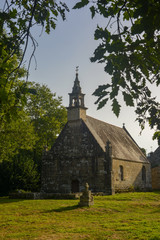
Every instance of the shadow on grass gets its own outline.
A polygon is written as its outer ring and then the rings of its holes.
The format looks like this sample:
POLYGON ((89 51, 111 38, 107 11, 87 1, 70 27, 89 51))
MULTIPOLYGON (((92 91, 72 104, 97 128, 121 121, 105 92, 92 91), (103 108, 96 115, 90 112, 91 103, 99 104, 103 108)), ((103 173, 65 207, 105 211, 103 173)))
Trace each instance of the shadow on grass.
POLYGON ((4 204, 8 203, 19 202, 26 200, 27 199, 11 199, 8 197, 0 197, 0 204, 4 204))
POLYGON ((45 211, 45 213, 55 212, 59 212, 70 211, 76 209, 80 208, 79 207, 79 205, 72 205, 74 206, 61 207, 57 209, 53 209, 45 211))
POLYGON ((154 190, 153 193, 158 194, 160 194, 160 191, 158 190, 154 190))

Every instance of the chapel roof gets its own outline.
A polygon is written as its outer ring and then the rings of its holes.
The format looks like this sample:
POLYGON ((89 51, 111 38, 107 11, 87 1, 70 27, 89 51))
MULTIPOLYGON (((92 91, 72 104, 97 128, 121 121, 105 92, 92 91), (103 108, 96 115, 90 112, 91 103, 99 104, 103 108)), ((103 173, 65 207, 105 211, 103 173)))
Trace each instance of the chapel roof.
POLYGON ((96 119, 89 116, 87 116, 85 121, 84 121, 90 131, 96 140, 103 150, 104 152, 105 150, 106 142, 110 140, 112 147, 112 157, 118 159, 133 161, 140 162, 149 162, 136 143, 125 128, 125 127, 121 128, 107 123, 96 119))

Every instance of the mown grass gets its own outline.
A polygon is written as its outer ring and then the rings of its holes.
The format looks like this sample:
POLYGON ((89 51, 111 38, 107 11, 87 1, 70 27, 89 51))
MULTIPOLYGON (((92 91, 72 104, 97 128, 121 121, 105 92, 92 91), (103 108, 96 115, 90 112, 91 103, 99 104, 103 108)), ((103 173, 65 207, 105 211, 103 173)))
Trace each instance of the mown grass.
POLYGON ((160 192, 153 192, 149 193, 134 193, 118 194, 111 196, 95 197, 93 206, 89 208, 79 208, 78 205, 79 200, 11 200, 7 198, 0 198, 0 239, 20 239, 29 240, 33 239, 42 240, 48 240, 52 239, 56 240, 61 239, 110 239, 123 239, 160 240, 160 192))

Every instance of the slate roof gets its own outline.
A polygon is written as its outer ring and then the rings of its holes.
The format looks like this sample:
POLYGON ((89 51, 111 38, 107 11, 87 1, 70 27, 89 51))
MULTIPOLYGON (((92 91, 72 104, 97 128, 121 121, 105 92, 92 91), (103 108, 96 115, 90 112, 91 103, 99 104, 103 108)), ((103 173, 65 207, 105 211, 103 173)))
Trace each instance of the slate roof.
POLYGON ((132 161, 149 163, 148 159, 146 158, 136 143, 130 135, 125 128, 121 128, 107 123, 93 118, 89 116, 86 116, 86 120, 84 121, 90 131, 98 143, 105 152, 106 141, 110 141, 112 146, 112 157, 116 159, 119 159, 132 161))
POLYGON ((160 145, 150 157, 150 159, 149 159, 151 163, 151 167, 153 168, 159 166, 160 166, 160 145))

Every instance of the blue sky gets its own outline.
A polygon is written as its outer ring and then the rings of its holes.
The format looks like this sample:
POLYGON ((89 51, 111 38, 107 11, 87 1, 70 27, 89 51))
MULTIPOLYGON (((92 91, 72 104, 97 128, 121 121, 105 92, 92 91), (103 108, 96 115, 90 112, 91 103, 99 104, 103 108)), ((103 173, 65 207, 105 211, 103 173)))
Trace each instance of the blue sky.
MULTIPOLYGON (((79 10, 71 10, 69 14, 67 14, 67 20, 63 22, 60 18, 57 23, 57 27, 55 31, 52 31, 50 35, 43 33, 40 38, 41 28, 36 27, 33 32, 39 45, 36 52, 37 65, 37 70, 35 70, 35 65, 33 60, 28 80, 46 84, 52 91, 57 93, 57 95, 63 97, 63 104, 67 107, 69 103, 69 98, 68 93, 72 92, 73 83, 75 79, 75 70, 76 66, 79 66, 79 78, 83 93, 85 93, 85 105, 88 107, 87 114, 98 119, 120 127, 122 127, 124 122, 127 129, 140 147, 144 148, 149 152, 156 149, 158 146, 156 141, 152 141, 153 132, 148 127, 143 131, 141 137, 139 134, 141 129, 136 121, 135 123, 136 116, 134 112, 134 108, 126 107, 124 103, 120 100, 122 106, 119 118, 114 115, 111 109, 110 103, 100 110, 96 110, 97 106, 93 103, 97 100, 92 94, 98 85, 104 84, 110 81, 110 76, 104 72, 104 66, 101 64, 91 63, 89 59, 92 55, 98 43, 98 42, 94 40, 94 31, 97 24, 104 25, 106 21, 97 17, 92 21, 89 10, 86 8, 79 10)), ((154 95, 158 95, 158 89, 153 88, 154 95)), ((69 0, 66 1, 70 7, 75 4, 71 5, 69 0)), ((29 54, 25 57, 29 56, 29 54)))

